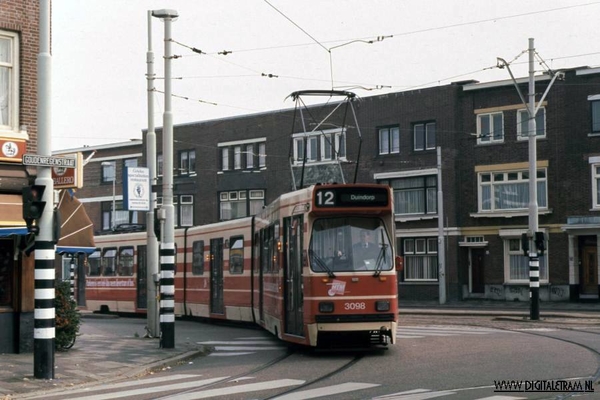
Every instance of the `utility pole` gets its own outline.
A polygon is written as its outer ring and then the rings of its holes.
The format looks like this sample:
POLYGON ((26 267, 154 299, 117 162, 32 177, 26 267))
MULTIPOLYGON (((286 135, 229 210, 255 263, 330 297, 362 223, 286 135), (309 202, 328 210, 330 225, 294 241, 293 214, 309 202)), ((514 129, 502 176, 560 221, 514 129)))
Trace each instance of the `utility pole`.
POLYGON ((509 64, 502 58, 497 59, 499 68, 507 68, 522 102, 528 111, 528 152, 529 166, 528 171, 529 175, 528 232, 524 234, 521 242, 525 256, 529 256, 530 298, 530 320, 539 320, 539 281, 540 275, 539 258, 545 250, 545 241, 543 232, 539 232, 538 217, 537 178, 537 136, 536 115, 548 93, 557 78, 564 78, 563 72, 553 72, 551 80, 536 107, 535 94, 535 71, 534 67, 535 55, 534 39, 530 37, 528 46, 529 64, 528 87, 528 101, 526 101, 510 68, 509 64))
POLYGON ((174 232, 173 180, 173 121, 171 107, 171 63, 172 59, 171 48, 172 39, 171 34, 172 21, 178 17, 178 13, 174 10, 163 9, 153 11, 151 15, 164 21, 164 86, 163 143, 163 185, 162 189, 163 201, 162 208, 165 213, 165 220, 160 249, 161 275, 160 284, 161 295, 160 304, 160 325, 161 331, 160 347, 165 348, 175 348, 175 332, 174 297, 175 293, 174 272, 175 255, 174 232))
POLYGON ((438 228, 438 249, 439 281, 439 304, 446 304, 446 277, 445 254, 444 225, 443 199, 442 180, 441 146, 437 146, 437 196, 438 228))
POLYGON ((156 165, 157 161, 156 144, 156 138, 154 122, 154 81, 155 77, 154 70, 154 54, 152 50, 152 31, 151 27, 152 15, 152 11, 148 11, 148 49, 146 58, 147 62, 147 92, 148 114, 148 127, 146 135, 146 139, 147 157, 146 164, 149 170, 151 186, 152 190, 150 194, 150 209, 146 216, 147 246, 146 284, 147 286, 147 325, 148 333, 153 337, 158 337, 160 331, 158 313, 157 286, 155 277, 158 277, 159 270, 158 263, 158 243, 154 229, 154 214, 156 207, 156 194, 154 190, 157 183, 157 174, 156 165))
MULTIPOLYGON (((55 339, 55 271, 54 267, 55 245, 53 238, 53 203, 54 199, 53 181, 51 175, 51 167, 43 166, 38 166, 35 184, 45 187, 42 194, 42 200, 48 206, 44 207, 39 222, 39 233, 36 237, 34 251, 35 256, 34 333, 34 377, 38 379, 54 379, 55 339)), ((51 146, 51 67, 50 38, 50 0, 39 0, 39 53, 37 59, 37 82, 38 86, 37 101, 38 155, 52 157, 51 146)))

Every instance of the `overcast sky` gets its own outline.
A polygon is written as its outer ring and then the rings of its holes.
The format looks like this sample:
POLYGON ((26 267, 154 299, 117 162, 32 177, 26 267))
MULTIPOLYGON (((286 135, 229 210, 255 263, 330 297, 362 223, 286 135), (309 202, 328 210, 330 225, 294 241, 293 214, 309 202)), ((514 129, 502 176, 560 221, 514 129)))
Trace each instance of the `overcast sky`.
MULTIPOLYGON (((182 56, 172 61, 172 106, 175 125, 184 123, 293 107, 294 103, 286 97, 294 91, 312 89, 349 89, 361 97, 446 84, 467 79, 476 79, 482 82, 509 79, 508 71, 495 68, 497 56, 510 62, 528 48, 528 38, 534 38, 537 54, 552 68, 600 65, 600 43, 598 29, 600 1, 572 0, 301 0, 162 0, 53 0, 52 5, 52 149, 59 150, 139 139, 147 126, 146 53, 148 47, 147 10, 167 8, 176 10, 180 17, 172 24, 173 54, 182 56), (200 49, 204 54, 193 53, 191 48, 200 49)), ((152 44, 155 55, 155 71, 158 78, 163 78, 164 23, 154 18, 152 22, 152 44)), ((513 74, 520 77, 527 76, 527 54, 522 54, 512 65, 513 74)), ((155 92, 155 126, 162 126, 164 94, 155 92)), ((157 79, 155 85, 158 91, 163 91, 163 80, 157 79)))

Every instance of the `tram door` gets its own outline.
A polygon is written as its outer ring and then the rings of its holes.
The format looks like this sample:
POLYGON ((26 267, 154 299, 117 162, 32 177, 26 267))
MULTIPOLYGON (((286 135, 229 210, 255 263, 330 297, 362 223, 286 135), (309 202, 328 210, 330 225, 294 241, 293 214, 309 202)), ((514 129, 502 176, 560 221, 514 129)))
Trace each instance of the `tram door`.
POLYGON ((301 215, 294 217, 284 219, 284 242, 285 246, 284 250, 285 262, 284 274, 285 308, 286 312, 285 327, 285 332, 293 335, 304 336, 303 327, 303 295, 302 291, 303 287, 302 277, 302 232, 303 220, 301 215))
POLYGON ((137 295, 137 309, 147 309, 147 245, 141 245, 137 247, 137 266, 136 273, 137 295))
POLYGON ((210 244, 211 275, 211 297, 210 312, 214 314, 224 314, 223 287, 223 241, 222 237, 217 239, 211 239, 210 244))

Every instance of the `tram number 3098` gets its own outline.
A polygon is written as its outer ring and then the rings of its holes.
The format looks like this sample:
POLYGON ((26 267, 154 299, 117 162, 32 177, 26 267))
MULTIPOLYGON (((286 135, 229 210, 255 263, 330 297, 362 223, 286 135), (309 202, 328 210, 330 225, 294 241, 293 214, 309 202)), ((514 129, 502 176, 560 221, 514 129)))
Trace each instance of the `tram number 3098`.
POLYGON ((344 303, 344 309, 347 310, 365 310, 366 308, 366 304, 363 302, 346 302, 348 303, 344 303))

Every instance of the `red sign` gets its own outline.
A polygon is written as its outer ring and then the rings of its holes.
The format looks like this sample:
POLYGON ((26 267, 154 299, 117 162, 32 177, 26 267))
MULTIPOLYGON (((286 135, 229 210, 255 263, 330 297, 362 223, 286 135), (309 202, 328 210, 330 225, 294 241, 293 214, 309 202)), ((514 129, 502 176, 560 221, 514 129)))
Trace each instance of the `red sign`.
POLYGON ((12 162, 16 162, 21 163, 22 161, 23 154, 25 154, 26 148, 26 141, 20 139, 0 138, 0 161, 12 162))

